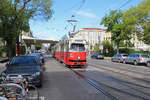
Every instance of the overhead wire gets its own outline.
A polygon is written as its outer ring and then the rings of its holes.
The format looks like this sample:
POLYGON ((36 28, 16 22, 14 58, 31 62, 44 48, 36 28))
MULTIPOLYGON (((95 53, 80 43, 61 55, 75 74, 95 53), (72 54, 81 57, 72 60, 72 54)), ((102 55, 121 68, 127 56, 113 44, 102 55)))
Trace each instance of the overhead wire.
POLYGON ((117 9, 120 9, 122 8, 131 2, 133 0, 128 0, 117 9))
POLYGON ((82 0, 82 1, 80 1, 75 4, 69 8, 65 10, 64 10, 64 12, 69 11, 75 8, 77 8, 76 10, 78 10, 81 9, 85 3, 86 0, 82 0), (78 8, 77 7, 78 7, 78 8))

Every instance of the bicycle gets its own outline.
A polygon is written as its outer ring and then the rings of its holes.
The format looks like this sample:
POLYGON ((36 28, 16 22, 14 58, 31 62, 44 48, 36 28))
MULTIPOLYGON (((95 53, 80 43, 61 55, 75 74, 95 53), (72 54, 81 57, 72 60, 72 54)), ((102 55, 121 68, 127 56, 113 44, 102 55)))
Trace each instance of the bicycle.
POLYGON ((7 98, 3 97, 0 96, 0 100, 9 100, 7 98))
POLYGON ((0 87, 2 87, 0 90, 1 93, 2 91, 2 95, 0 95, 1 96, 3 96, 7 98, 8 99, 12 98, 18 100, 39 100, 39 94, 38 90, 35 86, 28 84, 27 78, 24 78, 20 75, 17 76, 19 77, 15 80, 11 80, 10 78, 3 75, 2 79, 3 81, 1 85, 0 83, 0 87))

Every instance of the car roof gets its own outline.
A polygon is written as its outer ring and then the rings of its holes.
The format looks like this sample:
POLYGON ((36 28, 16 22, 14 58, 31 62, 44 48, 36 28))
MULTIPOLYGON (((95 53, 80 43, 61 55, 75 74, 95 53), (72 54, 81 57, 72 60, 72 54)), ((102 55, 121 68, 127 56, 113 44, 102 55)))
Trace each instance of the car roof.
POLYGON ((19 55, 21 56, 16 56, 12 58, 23 57, 34 57, 36 56, 32 56, 24 55, 19 55))

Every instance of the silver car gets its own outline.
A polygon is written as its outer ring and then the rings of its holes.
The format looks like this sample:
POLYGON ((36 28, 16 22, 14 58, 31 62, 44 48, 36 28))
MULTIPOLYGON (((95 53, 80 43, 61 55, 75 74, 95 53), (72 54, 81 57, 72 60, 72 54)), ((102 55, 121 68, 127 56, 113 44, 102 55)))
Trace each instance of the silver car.
POLYGON ((149 57, 148 55, 140 53, 135 53, 130 55, 124 59, 123 63, 130 63, 135 65, 140 64, 146 64, 149 57))
POLYGON ((147 61, 147 66, 150 67, 150 57, 147 61))
POLYGON ((125 54, 116 54, 111 58, 112 62, 119 62, 120 63, 124 61, 124 59, 129 55, 125 54))

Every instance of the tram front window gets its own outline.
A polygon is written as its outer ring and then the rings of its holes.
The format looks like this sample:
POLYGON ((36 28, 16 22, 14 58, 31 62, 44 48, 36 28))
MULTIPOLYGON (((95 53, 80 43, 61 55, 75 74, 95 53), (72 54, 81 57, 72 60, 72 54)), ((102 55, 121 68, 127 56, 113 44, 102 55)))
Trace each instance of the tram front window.
POLYGON ((85 49, 84 44, 71 44, 70 50, 75 51, 85 51, 85 49))

